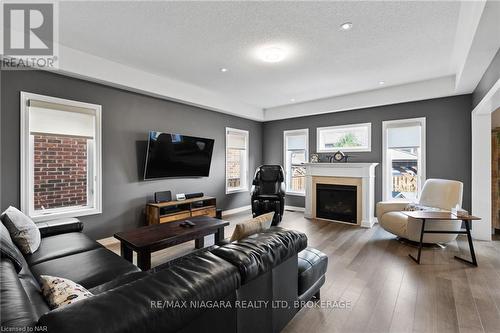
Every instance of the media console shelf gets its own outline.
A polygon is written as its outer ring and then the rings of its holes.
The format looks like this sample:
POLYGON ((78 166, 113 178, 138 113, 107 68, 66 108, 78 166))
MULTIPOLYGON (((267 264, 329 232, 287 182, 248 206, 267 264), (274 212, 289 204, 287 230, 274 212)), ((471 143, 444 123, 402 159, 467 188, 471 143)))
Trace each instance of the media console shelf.
POLYGON ((201 197, 179 201, 171 201, 159 203, 148 203, 146 206, 146 218, 148 225, 171 222, 198 216, 205 216, 216 217, 216 198, 212 197, 204 196, 201 197))

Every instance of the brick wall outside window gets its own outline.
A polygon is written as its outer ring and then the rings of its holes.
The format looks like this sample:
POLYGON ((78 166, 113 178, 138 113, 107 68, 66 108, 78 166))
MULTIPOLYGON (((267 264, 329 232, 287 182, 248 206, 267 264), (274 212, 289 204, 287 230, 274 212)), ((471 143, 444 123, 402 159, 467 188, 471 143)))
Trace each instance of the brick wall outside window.
POLYGON ((227 170, 227 187, 232 188, 239 187, 241 183, 240 177, 241 167, 241 150, 237 149, 227 149, 227 162, 226 166, 227 170))
POLYGON ((66 207, 75 206, 83 206, 87 205, 87 138, 73 137, 39 134, 34 135, 34 210, 66 207))

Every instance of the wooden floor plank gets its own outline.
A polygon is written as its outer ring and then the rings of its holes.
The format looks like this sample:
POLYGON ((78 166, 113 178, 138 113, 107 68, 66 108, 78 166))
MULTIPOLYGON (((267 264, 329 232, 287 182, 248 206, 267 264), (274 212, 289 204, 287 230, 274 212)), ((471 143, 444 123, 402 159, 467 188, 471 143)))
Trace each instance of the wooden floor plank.
POLYGON ((418 285, 416 279, 416 271, 412 265, 405 265, 404 274, 397 298, 389 330, 392 333, 400 333, 411 332, 413 328, 418 285))

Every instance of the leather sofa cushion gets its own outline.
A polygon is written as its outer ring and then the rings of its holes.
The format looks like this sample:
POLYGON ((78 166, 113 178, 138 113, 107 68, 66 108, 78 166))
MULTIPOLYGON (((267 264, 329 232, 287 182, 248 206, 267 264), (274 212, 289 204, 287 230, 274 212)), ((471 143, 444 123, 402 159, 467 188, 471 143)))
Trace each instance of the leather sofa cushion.
POLYGON ((31 266, 31 270, 37 278, 41 275, 48 275, 70 279, 88 289, 102 284, 122 275, 139 270, 136 266, 110 251, 104 248, 98 248, 96 249, 42 262, 31 266))
POLYGON ((27 263, 31 266, 46 261, 51 260, 70 255, 95 249, 102 248, 100 244, 90 239, 84 234, 80 232, 71 232, 42 238, 41 244, 39 248, 35 253, 25 256, 27 263))
POLYGON ((90 292, 95 295, 121 286, 132 282, 139 279, 147 276, 151 274, 150 271, 141 271, 139 272, 132 272, 116 278, 110 281, 90 289, 90 292))
POLYGON ((298 255, 298 294, 300 295, 305 292, 319 280, 325 275, 328 263, 328 257, 319 250, 309 247, 302 251, 298 255))
POLYGON ((16 270, 13 264, 9 259, 1 258, 0 263, 0 299, 1 327, 29 327, 34 325, 38 318, 37 314, 30 301, 17 274, 16 270))
POLYGON ((260 275, 270 270, 296 254, 307 247, 307 239, 306 235, 300 232, 277 227, 273 227, 265 231, 232 243, 221 246, 211 251, 216 255, 230 262, 239 268, 243 284, 247 283, 260 275))
POLYGON ((84 300, 63 308, 54 310, 42 316, 37 324, 47 326, 49 332, 96 333, 161 332, 165 333, 176 332, 190 323, 207 310, 201 307, 189 306, 191 301, 217 301, 226 299, 228 295, 235 294, 240 285, 239 275, 236 267, 209 252, 205 252, 196 256, 190 256, 165 269, 154 272, 145 277, 84 300), (161 304, 177 304, 181 305, 187 301, 185 308, 165 306, 161 304))

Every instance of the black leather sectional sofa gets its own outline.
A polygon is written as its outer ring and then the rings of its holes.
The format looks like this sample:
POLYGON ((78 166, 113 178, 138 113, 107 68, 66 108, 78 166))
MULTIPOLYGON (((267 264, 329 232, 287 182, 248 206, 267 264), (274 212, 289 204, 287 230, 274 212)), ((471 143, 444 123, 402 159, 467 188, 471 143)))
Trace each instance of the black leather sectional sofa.
MULTIPOLYGON (((12 260, 3 255, 1 259, 0 306, 2 327, 29 327, 56 332, 226 332, 278 332, 287 324, 299 309, 295 302, 299 300, 298 271, 298 253, 306 248, 308 238, 300 232, 274 227, 264 232, 239 241, 189 255, 163 267, 143 272, 133 265, 84 235, 82 231, 83 225, 77 220, 47 223, 40 226, 42 241, 40 248, 32 255, 24 256, 24 261, 16 266, 12 260), (68 278, 82 285, 96 295, 88 299, 51 311, 41 295, 38 278, 42 274, 68 278)), ((2 253, 15 245, 2 233, 2 253)), ((314 275, 325 275, 326 262, 321 272, 315 271, 314 275)), ((311 277, 311 271, 305 275, 311 277)))

